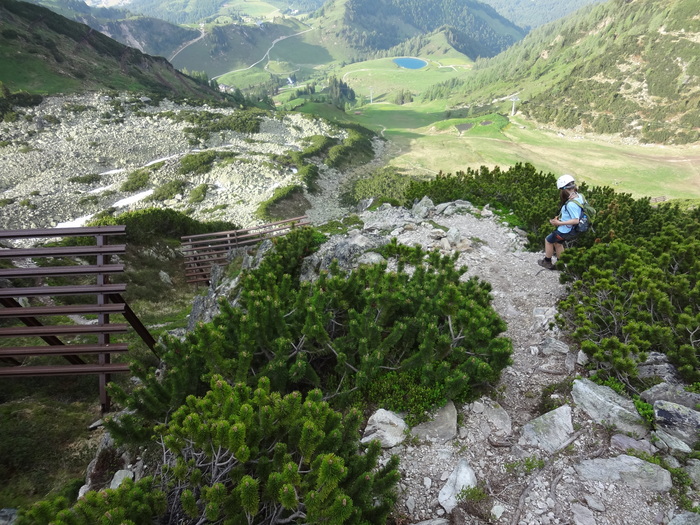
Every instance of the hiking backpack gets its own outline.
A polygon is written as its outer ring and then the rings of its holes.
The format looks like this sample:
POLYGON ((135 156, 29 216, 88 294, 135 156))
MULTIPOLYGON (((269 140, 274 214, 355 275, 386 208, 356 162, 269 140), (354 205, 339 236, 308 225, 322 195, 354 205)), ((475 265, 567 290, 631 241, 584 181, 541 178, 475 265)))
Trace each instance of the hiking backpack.
POLYGON ((587 201, 583 195, 583 204, 581 204, 577 201, 572 199, 572 202, 582 209, 582 213, 579 219, 579 223, 573 228, 579 233, 587 232, 589 229, 593 230, 593 222, 595 218, 597 212, 587 201))

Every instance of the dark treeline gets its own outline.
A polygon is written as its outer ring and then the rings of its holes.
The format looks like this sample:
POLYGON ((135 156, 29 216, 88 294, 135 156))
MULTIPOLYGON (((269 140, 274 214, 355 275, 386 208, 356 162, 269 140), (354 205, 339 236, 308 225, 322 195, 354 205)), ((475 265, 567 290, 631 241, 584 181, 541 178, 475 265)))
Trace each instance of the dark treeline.
MULTIPOLYGON (((397 46, 406 40, 421 34, 430 33, 445 26, 450 26, 451 38, 455 47, 460 51, 475 58, 479 56, 493 56, 523 37, 524 32, 518 27, 501 17, 490 7, 470 1, 461 2, 445 1, 426 2, 419 0, 383 0, 379 1, 361 0, 354 0, 346 4, 345 24, 336 35, 354 47, 369 51, 386 50, 397 46), (407 29, 407 25, 415 29, 407 29)), ((327 8, 323 7, 315 15, 322 16, 327 8)))
POLYGON ((328 94, 330 99, 329 102, 340 109, 344 109, 346 103, 351 103, 355 101, 355 92, 344 82, 333 76, 329 79, 328 94))
POLYGON ((226 0, 173 0, 169 1, 157 0, 137 0, 129 4, 130 9, 135 12, 145 15, 163 19, 178 24, 194 23, 216 14, 219 12, 226 0))
POLYGON ((484 0, 484 2, 492 7, 500 14, 521 27, 528 29, 538 27, 546 23, 562 18, 586 5, 594 3, 599 3, 603 0, 484 0))

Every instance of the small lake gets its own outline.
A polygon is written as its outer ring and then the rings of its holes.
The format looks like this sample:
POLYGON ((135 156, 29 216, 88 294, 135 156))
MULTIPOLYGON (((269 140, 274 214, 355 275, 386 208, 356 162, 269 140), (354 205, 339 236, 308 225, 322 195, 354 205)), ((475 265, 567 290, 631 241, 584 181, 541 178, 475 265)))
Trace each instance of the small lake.
POLYGON ((421 59, 408 57, 403 57, 401 58, 394 58, 393 61, 395 63, 400 67, 410 69, 421 69, 427 65, 426 61, 421 59))

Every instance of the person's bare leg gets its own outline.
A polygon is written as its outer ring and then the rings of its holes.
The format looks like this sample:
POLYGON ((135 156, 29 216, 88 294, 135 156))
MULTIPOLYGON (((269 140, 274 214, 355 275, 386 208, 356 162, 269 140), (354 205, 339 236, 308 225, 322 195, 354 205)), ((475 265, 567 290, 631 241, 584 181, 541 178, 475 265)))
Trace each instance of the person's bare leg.
POLYGON ((555 244, 551 243, 550 242, 545 240, 545 256, 547 259, 551 259, 554 253, 555 249, 555 244))
POLYGON ((555 243, 554 247, 554 251, 555 249, 557 259, 559 259, 564 250, 564 245, 561 243, 555 243))

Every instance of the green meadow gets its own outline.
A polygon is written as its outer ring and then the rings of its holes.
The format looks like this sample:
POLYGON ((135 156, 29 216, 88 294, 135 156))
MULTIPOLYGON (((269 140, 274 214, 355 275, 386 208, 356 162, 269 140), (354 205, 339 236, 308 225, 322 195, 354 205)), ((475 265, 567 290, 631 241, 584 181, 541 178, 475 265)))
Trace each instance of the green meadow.
POLYGON ((227 8, 252 17, 263 18, 270 18, 276 15, 279 15, 279 7, 267 2, 263 1, 232 0, 226 3, 227 8))
POLYGON ((700 145, 671 146, 622 144, 617 141, 596 137, 587 138, 550 131, 520 117, 506 117, 496 114, 471 118, 445 119, 445 106, 437 103, 422 105, 415 103, 401 106, 385 103, 375 103, 344 113, 325 104, 306 104, 300 110, 334 120, 354 121, 374 130, 394 144, 394 153, 388 163, 413 176, 432 177, 439 172, 450 173, 482 166, 507 168, 517 163, 530 163, 540 170, 557 174, 571 173, 579 180, 592 185, 610 186, 619 191, 642 197, 673 199, 700 199, 700 145))
MULTIPOLYGON (((556 173, 571 173, 579 180, 595 185, 603 185, 641 197, 676 199, 700 199, 700 145, 672 146, 624 144, 619 139, 559 132, 545 128, 517 114, 513 117, 495 114, 466 119, 467 109, 451 107, 447 101, 421 102, 420 95, 432 85, 453 78, 462 78, 470 74, 471 62, 460 54, 444 55, 436 54, 419 56, 428 62, 426 67, 416 70, 401 68, 388 57, 341 66, 336 62, 321 66, 326 74, 333 74, 354 89, 360 104, 344 113, 325 104, 307 103, 298 109, 330 119, 358 122, 395 143, 394 155, 389 163, 414 175, 432 176, 440 172, 454 172, 471 168, 500 166, 505 168, 517 163, 530 163, 542 171, 556 173), (410 90, 415 102, 399 105, 392 103, 393 96, 401 90, 410 90)), ((278 43, 270 57, 280 61, 270 63, 270 70, 289 71, 303 56, 302 47, 309 46, 306 60, 323 62, 327 57, 316 55, 317 47, 311 44, 307 34, 278 43)), ((277 99, 284 104, 289 101, 290 95, 283 90, 277 99)), ((289 105, 295 108, 303 103, 297 98, 289 105)), ((241 75, 252 77, 256 74, 249 70, 241 75)))
POLYGON ((470 74, 471 62, 464 56, 445 59, 441 57, 421 56, 415 58, 420 58, 426 61, 427 65, 421 69, 413 70, 400 67, 390 58, 382 58, 353 64, 340 68, 335 74, 352 88, 357 94, 369 98, 371 94, 374 101, 380 101, 387 100, 392 93, 402 89, 410 91, 414 94, 420 94, 432 85, 455 78, 462 78, 470 74))
POLYGON ((415 175, 431 176, 439 172, 454 172, 484 165, 507 167, 517 163, 530 163, 543 171, 557 174, 570 173, 579 180, 594 185, 611 186, 617 191, 655 198, 678 199, 700 199, 700 145, 671 146, 622 144, 619 140, 560 133, 539 127, 537 123, 516 116, 488 115, 475 118, 445 119, 445 106, 437 103, 426 105, 414 103, 401 106, 380 103, 365 106, 351 115, 359 122, 375 130, 396 144, 398 152, 389 163, 415 175))

